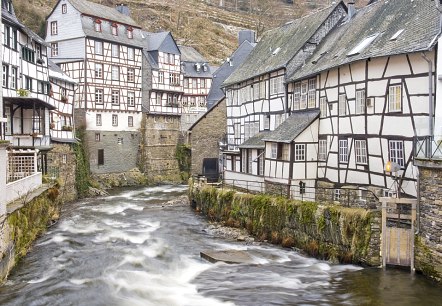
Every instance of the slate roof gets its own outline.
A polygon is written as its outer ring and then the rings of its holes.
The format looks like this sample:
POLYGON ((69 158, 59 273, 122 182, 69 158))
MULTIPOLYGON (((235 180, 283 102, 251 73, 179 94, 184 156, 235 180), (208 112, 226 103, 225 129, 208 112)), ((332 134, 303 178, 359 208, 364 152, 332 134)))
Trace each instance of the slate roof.
POLYGON ((1 11, 3 23, 7 23, 15 26, 19 29, 21 30, 27 35, 40 44, 44 46, 49 47, 49 44, 44 41, 46 40, 43 39, 23 24, 18 20, 15 14, 15 10, 12 4, 11 11, 12 12, 9 12, 6 6, 6 2, 2 0, 2 13, 1 11))
POLYGON ((190 46, 186 46, 181 45, 177 46, 179 47, 181 54, 181 61, 193 62, 206 63, 208 62, 196 49, 190 46))
POLYGON ((170 32, 166 31, 154 33, 145 31, 142 32, 143 53, 153 69, 159 69, 158 60, 158 51, 174 54, 180 54, 180 51, 174 39, 170 32), (170 36, 170 39, 167 38, 170 36))
POLYGON ((106 6, 99 4, 83 0, 68 0, 71 4, 73 6, 81 13, 85 15, 97 17, 108 20, 114 21, 119 23, 128 25, 140 28, 140 26, 129 16, 122 14, 112 7, 106 6))
POLYGON ((422 51, 431 49, 437 41, 436 37, 439 33, 439 14, 433 1, 419 0, 397 0, 391 1, 378 0, 369 5, 358 10, 352 19, 343 23, 329 34, 321 43, 307 62, 295 71, 288 71, 288 82, 308 77, 329 69, 364 59, 422 51), (367 47, 357 54, 351 56, 347 55, 368 36, 380 33, 367 47), (402 28, 404 31, 394 40, 389 39, 402 28))
POLYGON ((251 43, 248 41, 244 41, 234 52, 229 58, 232 64, 232 66, 226 61, 214 72, 211 73, 213 74, 212 85, 207 99, 208 109, 214 106, 215 103, 224 97, 224 93, 221 88, 222 84, 244 61, 256 45, 255 43, 251 43))
POLYGON ((71 78, 66 74, 64 72, 55 62, 49 59, 48 61, 49 75, 51 78, 55 78, 61 80, 71 83, 76 84, 76 81, 71 78))
POLYGON ((153 51, 160 50, 163 46, 164 48, 163 44, 170 33, 166 31, 154 33, 143 31, 144 41, 144 45, 147 51, 153 51))
POLYGON ((306 129, 313 121, 319 117, 320 112, 317 108, 313 110, 308 110, 294 113, 288 118, 279 126, 273 131, 263 138, 264 141, 279 142, 286 143, 290 143, 306 129))
POLYGON ((183 68, 183 72, 185 77, 195 77, 208 78, 212 78, 212 73, 208 64, 208 61, 195 49, 193 47, 180 45, 178 46, 181 53, 181 61, 183 68), (206 72, 201 66, 199 73, 196 69, 195 64, 204 64, 206 67, 206 72))
POLYGON ((309 40, 315 33, 321 25, 337 7, 344 4, 341 1, 336 4, 304 17, 297 19, 278 28, 266 32, 261 40, 250 54, 246 61, 223 83, 224 87, 232 84, 241 82, 248 79, 286 67, 289 62, 309 40))
POLYGON ((265 147, 265 142, 263 139, 267 137, 271 132, 269 131, 263 131, 251 137, 240 145, 239 144, 239 148, 244 149, 264 149, 265 147))

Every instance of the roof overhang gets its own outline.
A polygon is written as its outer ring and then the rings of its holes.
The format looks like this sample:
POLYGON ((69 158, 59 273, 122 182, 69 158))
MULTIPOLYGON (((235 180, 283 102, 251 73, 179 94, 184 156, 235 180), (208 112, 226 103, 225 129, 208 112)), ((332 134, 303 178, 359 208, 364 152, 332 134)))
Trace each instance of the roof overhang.
POLYGON ((21 107, 27 109, 31 109, 37 106, 48 108, 50 110, 54 110, 57 108, 56 107, 42 100, 37 98, 27 97, 3 97, 4 102, 6 103, 10 103, 21 107))

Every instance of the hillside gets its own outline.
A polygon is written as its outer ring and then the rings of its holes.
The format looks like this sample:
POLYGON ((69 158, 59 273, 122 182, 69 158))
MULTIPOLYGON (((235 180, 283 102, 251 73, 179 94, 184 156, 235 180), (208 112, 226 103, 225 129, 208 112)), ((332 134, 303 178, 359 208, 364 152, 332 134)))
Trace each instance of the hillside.
MULTIPOLYGON (((194 47, 206 57, 212 64, 218 64, 235 50, 237 46, 237 32, 242 29, 252 29, 256 31, 259 37, 264 31, 323 7, 330 1, 250 0, 112 0, 91 0, 95 2, 109 6, 114 6, 118 3, 126 3, 131 10, 132 17, 146 30, 155 32, 161 30, 171 31, 178 42, 194 47)), ((19 20, 44 37, 45 19, 58 0, 15 0, 14 4, 19 20)), ((362 6, 368 0, 360 0, 355 3, 362 6)))

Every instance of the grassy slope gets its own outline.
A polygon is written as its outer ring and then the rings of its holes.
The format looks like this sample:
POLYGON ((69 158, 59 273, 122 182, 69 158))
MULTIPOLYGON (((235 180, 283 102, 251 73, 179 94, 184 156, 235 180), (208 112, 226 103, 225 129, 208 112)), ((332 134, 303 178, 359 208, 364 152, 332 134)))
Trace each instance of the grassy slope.
MULTIPOLYGON (((237 46, 237 32, 243 28, 256 30, 259 34, 265 30, 279 25, 292 19, 299 17, 319 8, 327 2, 320 0, 307 2, 297 1, 292 5, 287 5, 281 0, 254 0, 256 7, 252 12, 244 11, 235 11, 232 7, 233 0, 224 0, 228 9, 224 9, 209 3, 219 3, 220 0, 89 0, 109 6, 113 6, 118 3, 124 3, 129 5, 134 19, 144 28, 149 31, 167 30, 172 32, 178 42, 195 47, 200 52, 213 64, 218 64, 235 50, 237 46)), ((57 2, 57 0, 15 0, 14 4, 19 20, 44 37, 45 18, 57 2)), ((357 4, 361 5, 368 0, 358 0, 357 4)))

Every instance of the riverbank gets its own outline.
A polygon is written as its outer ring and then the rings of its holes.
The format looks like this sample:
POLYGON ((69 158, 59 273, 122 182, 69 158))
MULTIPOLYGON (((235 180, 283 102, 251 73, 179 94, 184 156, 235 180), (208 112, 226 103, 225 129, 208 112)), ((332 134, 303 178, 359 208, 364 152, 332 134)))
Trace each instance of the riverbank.
POLYGON ((380 266, 380 212, 356 208, 350 208, 339 206, 326 206, 311 202, 302 202, 264 195, 255 195, 239 193, 232 190, 222 190, 206 185, 189 185, 189 196, 192 206, 213 221, 221 222, 226 225, 244 229, 259 241, 266 241, 286 247, 297 248, 308 254, 317 258, 343 263, 351 263, 370 266, 380 266))

